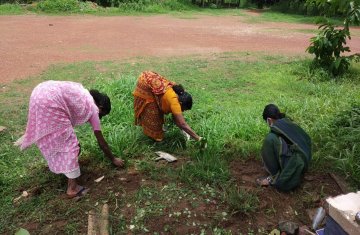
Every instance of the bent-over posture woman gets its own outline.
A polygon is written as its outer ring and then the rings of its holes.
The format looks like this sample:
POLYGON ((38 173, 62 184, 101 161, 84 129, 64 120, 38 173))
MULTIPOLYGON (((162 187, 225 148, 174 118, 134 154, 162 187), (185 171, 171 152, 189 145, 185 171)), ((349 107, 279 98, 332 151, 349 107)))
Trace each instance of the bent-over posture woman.
POLYGON ((111 105, 109 97, 95 90, 88 91, 79 83, 63 81, 46 81, 36 86, 32 92, 30 99, 27 125, 25 134, 16 142, 22 150, 35 143, 38 147, 46 160, 51 171, 57 174, 64 174, 68 179, 68 185, 66 194, 70 197, 81 196, 88 190, 84 187, 78 185, 76 180, 80 175, 80 168, 78 162, 78 156, 80 153, 80 146, 74 131, 74 127, 89 122, 91 125, 99 145, 105 154, 112 162, 116 166, 123 167, 123 161, 113 155, 109 147, 102 134, 100 124, 100 118, 108 114, 111 109, 111 105))
POLYGON ((144 134, 157 141, 162 141, 164 137, 164 132, 163 128, 164 120, 164 114, 172 114, 175 123, 180 129, 184 131, 197 141, 201 140, 201 137, 196 134, 186 122, 183 116, 183 112, 192 108, 192 96, 184 90, 182 86, 168 80, 162 76, 152 71, 145 71, 140 75, 135 89, 133 93, 134 97, 135 125, 142 126, 144 134))

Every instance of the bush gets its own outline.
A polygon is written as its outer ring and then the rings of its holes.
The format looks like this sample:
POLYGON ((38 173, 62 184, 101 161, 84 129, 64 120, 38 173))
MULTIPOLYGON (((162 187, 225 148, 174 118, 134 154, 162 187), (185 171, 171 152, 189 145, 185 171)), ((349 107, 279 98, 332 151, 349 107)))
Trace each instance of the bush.
POLYGON ((311 43, 307 50, 310 54, 315 54, 314 65, 316 66, 320 66, 326 69, 335 76, 345 73, 349 69, 351 61, 359 62, 360 58, 360 54, 356 54, 349 56, 342 55, 345 52, 350 52, 350 48, 346 46, 346 40, 351 39, 350 32, 350 24, 360 25, 360 1, 356 2, 350 1, 341 1, 327 2, 323 0, 306 0, 310 4, 316 4, 322 11, 325 16, 333 16, 336 14, 341 13, 344 15, 343 28, 336 28, 330 23, 323 24, 319 27, 320 31, 316 37, 311 38, 311 43))
POLYGON ((342 29, 335 29, 334 25, 328 24, 324 24, 319 27, 321 30, 316 37, 311 38, 311 45, 307 49, 308 52, 315 55, 314 64, 325 68, 330 71, 333 75, 337 75, 342 74, 347 71, 350 65, 350 57, 340 55, 345 52, 350 52, 350 47, 344 46, 346 43, 346 39, 351 37, 349 31, 342 29))
POLYGON ((290 13, 306 15, 315 16, 319 15, 320 13, 319 9, 316 4, 312 3, 308 3, 307 4, 305 0, 293 0, 287 1, 289 0, 282 0, 284 1, 280 1, 272 8, 275 10, 282 11, 280 12, 286 13, 290 13))
POLYGON ((80 10, 80 5, 78 1, 76 0, 46 0, 39 2, 37 6, 37 9, 45 12, 75 12, 80 10))

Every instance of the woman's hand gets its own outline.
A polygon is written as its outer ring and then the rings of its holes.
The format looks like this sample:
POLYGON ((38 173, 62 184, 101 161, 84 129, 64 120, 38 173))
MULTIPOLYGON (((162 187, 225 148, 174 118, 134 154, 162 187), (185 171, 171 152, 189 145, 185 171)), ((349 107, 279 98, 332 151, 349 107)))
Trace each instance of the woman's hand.
POLYGON ((94 133, 97 139, 98 143, 100 147, 104 153, 105 156, 110 160, 111 160, 114 165, 118 167, 122 167, 124 166, 124 162, 120 158, 116 158, 112 153, 108 145, 103 136, 101 131, 96 130, 94 133))
POLYGON ((124 165, 124 161, 119 158, 113 158, 112 162, 115 166, 119 167, 123 167, 124 165))
POLYGON ((200 137, 196 134, 186 122, 182 114, 173 114, 173 118, 176 125, 182 130, 188 134, 194 139, 198 141, 200 137))

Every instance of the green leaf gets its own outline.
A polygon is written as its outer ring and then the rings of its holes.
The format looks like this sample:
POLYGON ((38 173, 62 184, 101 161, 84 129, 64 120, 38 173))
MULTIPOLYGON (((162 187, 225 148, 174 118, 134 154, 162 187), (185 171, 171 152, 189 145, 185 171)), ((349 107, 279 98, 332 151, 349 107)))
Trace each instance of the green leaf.
POLYGON ((17 235, 30 235, 30 233, 25 229, 21 228, 14 234, 17 235))

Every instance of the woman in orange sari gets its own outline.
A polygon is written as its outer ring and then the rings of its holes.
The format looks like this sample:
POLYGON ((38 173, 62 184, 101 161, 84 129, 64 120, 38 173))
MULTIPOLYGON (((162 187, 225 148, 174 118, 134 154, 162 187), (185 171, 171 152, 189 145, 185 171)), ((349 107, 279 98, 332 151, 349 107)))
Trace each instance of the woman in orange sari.
POLYGON ((182 86, 168 80, 156 73, 151 71, 145 71, 140 76, 133 94, 134 98, 135 124, 143 127, 143 133, 156 141, 162 141, 164 137, 164 132, 163 128, 164 120, 164 114, 172 113, 175 124, 182 130, 188 134, 195 140, 200 141, 201 137, 196 134, 186 122, 182 114, 183 111, 190 110, 192 106, 192 98, 190 94, 186 92, 182 86))

